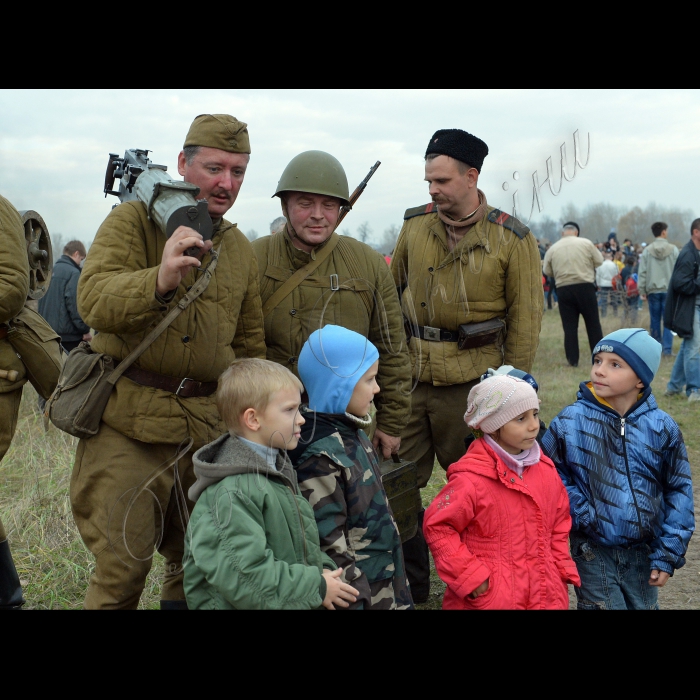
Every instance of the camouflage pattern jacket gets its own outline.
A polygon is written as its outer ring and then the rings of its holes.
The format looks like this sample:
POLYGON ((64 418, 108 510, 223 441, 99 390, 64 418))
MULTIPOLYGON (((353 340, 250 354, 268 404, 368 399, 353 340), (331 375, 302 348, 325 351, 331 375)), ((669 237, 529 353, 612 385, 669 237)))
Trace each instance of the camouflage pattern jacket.
POLYGON ((413 605, 406 577, 399 533, 382 485, 377 455, 363 430, 347 416, 317 413, 303 406, 302 411, 306 419, 299 445, 290 455, 296 470, 301 491, 312 506, 319 531, 321 547, 344 571, 343 578, 360 592, 357 602, 350 605, 350 609, 412 609, 413 605))

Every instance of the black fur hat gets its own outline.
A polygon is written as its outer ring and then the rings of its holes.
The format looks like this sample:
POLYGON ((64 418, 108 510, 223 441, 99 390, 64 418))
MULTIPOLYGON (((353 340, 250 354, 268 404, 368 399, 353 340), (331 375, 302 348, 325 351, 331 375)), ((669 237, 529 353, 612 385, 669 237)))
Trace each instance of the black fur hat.
POLYGON ((488 146, 481 139, 460 129, 443 129, 435 132, 428 145, 425 155, 426 157, 430 154, 440 154, 449 156, 475 168, 480 172, 484 159, 488 154, 488 146))

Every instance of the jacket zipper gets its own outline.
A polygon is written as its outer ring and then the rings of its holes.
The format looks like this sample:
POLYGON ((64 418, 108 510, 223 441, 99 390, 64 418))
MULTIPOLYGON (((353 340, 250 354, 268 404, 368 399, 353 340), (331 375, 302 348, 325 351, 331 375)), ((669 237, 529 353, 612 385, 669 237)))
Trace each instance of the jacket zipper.
POLYGON ((625 418, 621 418, 621 432, 623 447, 623 452, 625 463, 626 473, 637 515, 639 533, 641 537, 643 531, 642 522, 639 513, 639 508, 633 486, 627 456, 625 434, 625 425, 626 423, 625 418))
POLYGON ((301 531, 302 540, 304 549, 304 564, 308 566, 307 555, 307 546, 304 527, 303 522, 294 490, 291 485, 289 488, 292 494, 293 501, 297 510, 301 531))

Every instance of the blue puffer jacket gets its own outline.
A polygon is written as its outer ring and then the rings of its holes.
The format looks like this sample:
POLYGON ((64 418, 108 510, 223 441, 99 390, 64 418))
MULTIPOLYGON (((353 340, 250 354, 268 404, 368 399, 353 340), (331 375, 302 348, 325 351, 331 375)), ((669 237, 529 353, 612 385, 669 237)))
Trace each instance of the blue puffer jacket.
POLYGON ((599 401, 586 383, 581 383, 577 402, 565 408, 552 422, 542 441, 545 453, 553 460, 569 495, 573 531, 577 530, 604 546, 624 548, 645 542, 651 547, 650 568, 671 573, 685 564, 684 556, 694 529, 693 498, 690 467, 682 435, 675 421, 658 407, 649 387, 624 417, 599 401))

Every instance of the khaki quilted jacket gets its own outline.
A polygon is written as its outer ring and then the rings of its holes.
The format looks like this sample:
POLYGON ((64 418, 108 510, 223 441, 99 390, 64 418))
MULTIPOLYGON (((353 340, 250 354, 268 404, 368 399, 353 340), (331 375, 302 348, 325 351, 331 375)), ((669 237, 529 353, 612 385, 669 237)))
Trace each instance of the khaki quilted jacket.
POLYGON ((451 252, 448 246, 445 227, 431 205, 407 210, 391 264, 395 284, 402 290, 402 310, 406 317, 420 326, 428 326, 456 332, 461 324, 477 323, 496 318, 503 319, 506 325, 504 345, 495 344, 467 350, 459 350, 456 342, 438 342, 411 338, 409 347, 414 379, 436 385, 460 384, 476 379, 489 368, 509 364, 527 372, 531 370, 538 346, 543 304, 540 257, 535 238, 521 222, 488 206, 484 217, 474 225, 451 252))
MULTIPOLYGON (((78 287, 78 306, 82 319, 98 332, 91 344, 95 351, 109 354, 120 360, 127 356, 181 298, 198 277, 198 270, 191 270, 168 302, 156 298, 156 282, 166 237, 147 216, 145 206, 139 202, 126 202, 113 209, 98 231, 85 262, 78 287)), ((190 378, 204 382, 215 381, 236 357, 265 357, 261 304, 258 289, 257 264, 249 242, 235 225, 221 219, 213 238, 214 249, 221 249, 218 265, 206 291, 187 307, 140 357, 133 366, 177 378, 190 378)), ((103 416, 104 423, 130 438, 157 444, 176 444, 190 435, 200 447, 220 436, 226 429, 217 412, 214 396, 183 398, 162 390, 143 386, 123 377, 118 381, 103 416)), ((203 269, 211 259, 208 254, 202 261, 203 269)))
MULTIPOLYGON (((29 290, 29 271, 26 244, 22 222, 18 212, 8 200, 0 196, 0 324, 6 323, 17 315, 24 305, 29 290)), ((0 370, 16 370, 19 374, 18 381, 12 382, 0 378, 0 394, 12 391, 22 386, 26 381, 26 369, 6 339, 0 339, 0 370)))
MULTIPOLYGON (((349 237, 342 236, 329 257, 265 318, 265 337, 268 351, 267 358, 285 366, 298 376, 297 359, 306 340, 312 332, 327 324, 339 325, 364 335, 376 346, 380 354, 377 381, 382 389, 375 399, 377 411, 377 427, 390 436, 400 436, 410 415, 410 368, 398 298, 389 269, 383 257, 367 245, 349 237)), ((260 238, 253 242, 253 248, 259 260, 262 304, 298 269, 309 262, 312 255, 293 247, 284 229, 276 234, 260 238)))

